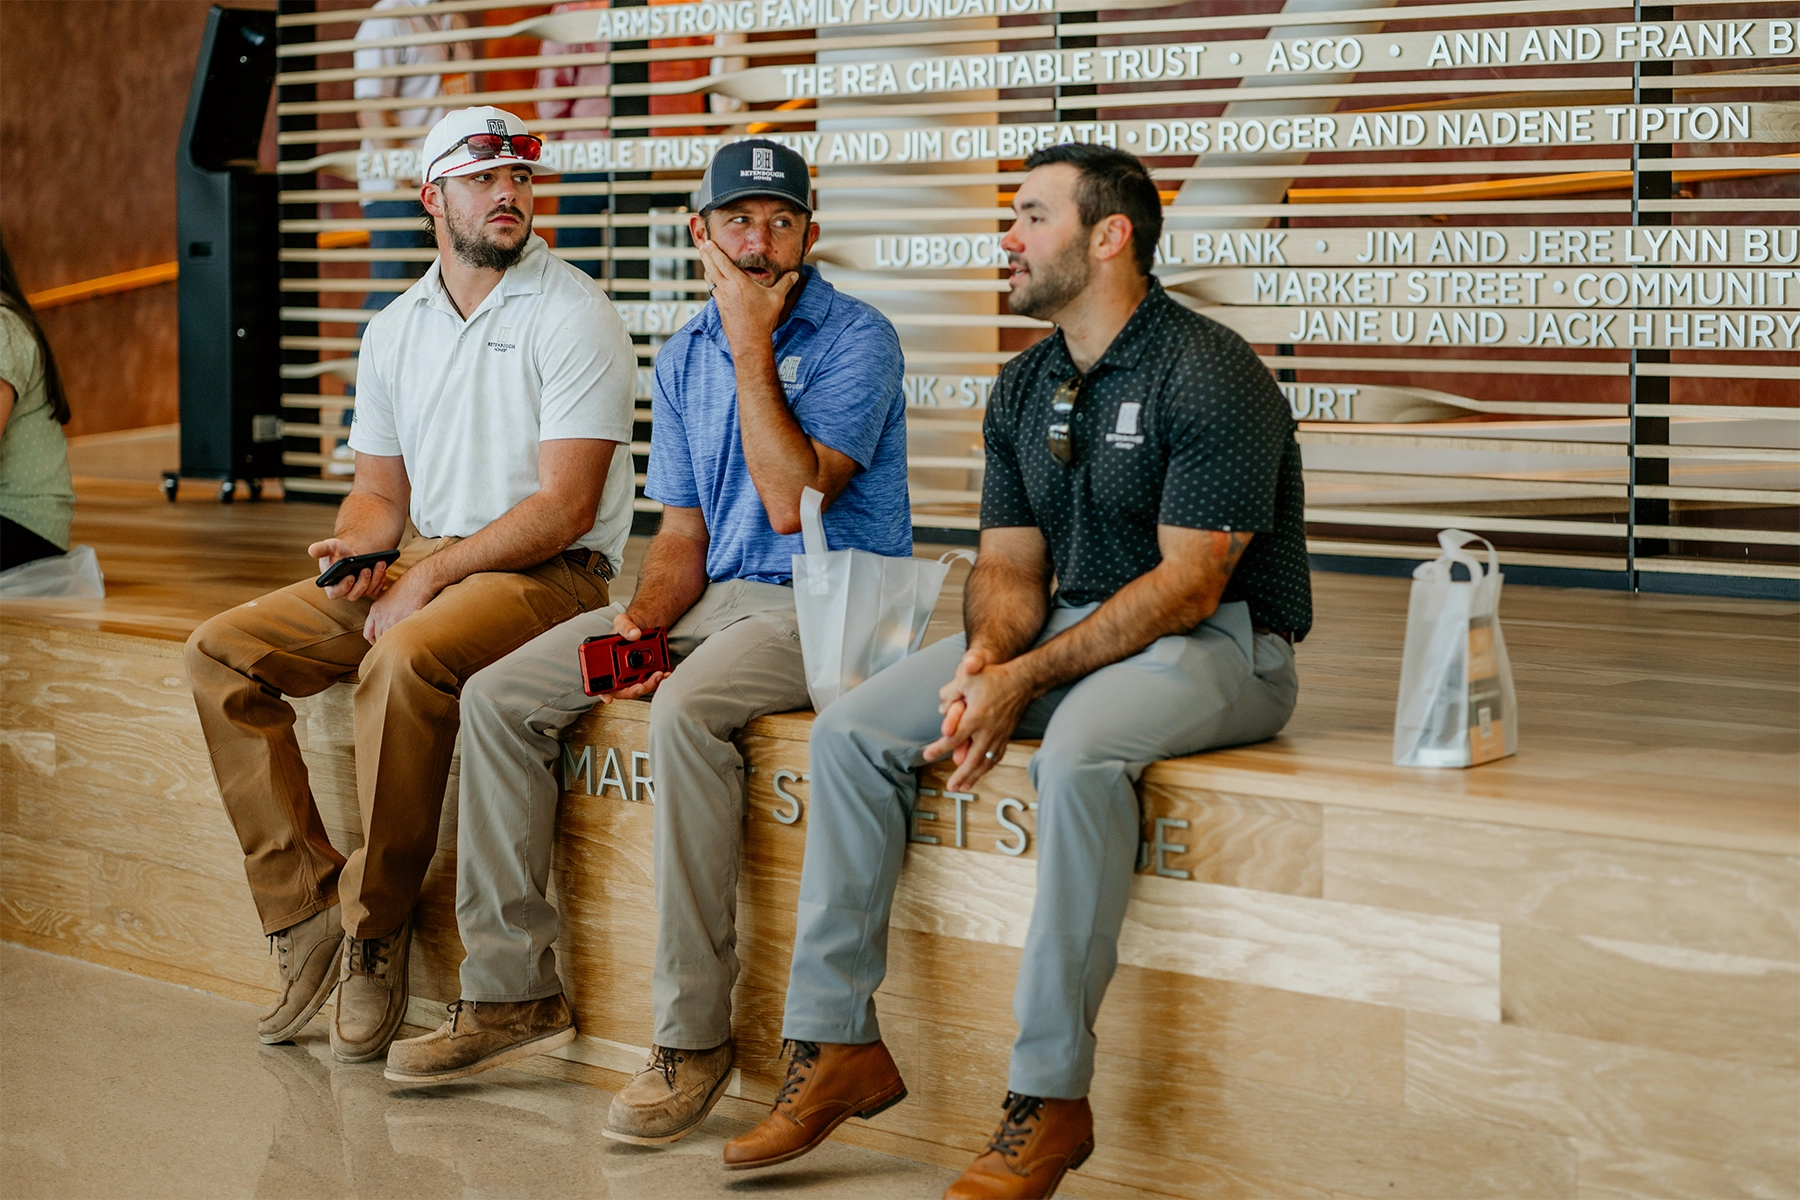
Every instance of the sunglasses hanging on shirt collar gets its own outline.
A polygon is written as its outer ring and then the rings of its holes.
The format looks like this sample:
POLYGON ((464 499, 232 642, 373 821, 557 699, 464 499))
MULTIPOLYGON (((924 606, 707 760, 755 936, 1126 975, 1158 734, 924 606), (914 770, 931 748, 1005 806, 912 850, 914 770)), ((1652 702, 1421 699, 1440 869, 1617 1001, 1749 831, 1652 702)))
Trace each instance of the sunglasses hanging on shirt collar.
POLYGON ((1080 396, 1085 376, 1078 375, 1058 385, 1051 400, 1052 420, 1048 429, 1048 448, 1052 456, 1062 465, 1068 466, 1073 459, 1072 417, 1080 396))

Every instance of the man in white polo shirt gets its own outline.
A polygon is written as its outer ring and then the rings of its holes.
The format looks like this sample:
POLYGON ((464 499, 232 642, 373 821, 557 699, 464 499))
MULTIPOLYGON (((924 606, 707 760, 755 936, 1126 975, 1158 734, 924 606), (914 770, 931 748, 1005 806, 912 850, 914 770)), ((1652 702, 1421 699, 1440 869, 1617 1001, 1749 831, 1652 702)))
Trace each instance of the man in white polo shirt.
MULTIPOLYGON (((391 566, 376 565, 326 589, 307 580, 228 611, 203 624, 187 642, 186 662, 217 782, 246 856, 246 872, 264 930, 279 951, 280 997, 258 1027, 265 1044, 288 1040, 340 989, 330 1040, 339 1060, 356 1062, 382 1057, 406 1013, 410 914, 434 851, 464 680, 561 621, 606 605, 630 526, 633 479, 629 452, 636 357, 616 310, 589 278, 556 258, 530 230, 540 143, 515 116, 491 107, 446 114, 426 139, 423 201, 440 256, 421 280, 371 320, 362 344, 352 448, 358 453, 354 488, 341 505, 334 536, 307 549, 325 568, 343 557, 399 548, 409 516, 417 531, 391 566), (361 845, 346 858, 331 843, 311 795, 285 695, 311 695, 353 675, 361 845)), ((573 1027, 568 1008, 545 1003, 519 1016, 535 1027, 573 1027)))

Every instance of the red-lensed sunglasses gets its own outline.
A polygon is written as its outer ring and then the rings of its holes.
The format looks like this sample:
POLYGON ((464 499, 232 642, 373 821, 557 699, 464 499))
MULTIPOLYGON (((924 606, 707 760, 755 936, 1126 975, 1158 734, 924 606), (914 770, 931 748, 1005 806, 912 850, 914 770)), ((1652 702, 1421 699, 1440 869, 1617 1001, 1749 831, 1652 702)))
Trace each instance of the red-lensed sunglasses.
POLYGON ((538 161, 544 141, 536 135, 526 133, 509 135, 485 132, 467 135, 455 143, 432 161, 428 168, 427 173, 446 157, 465 146, 475 160, 496 158, 504 152, 524 161, 538 161))

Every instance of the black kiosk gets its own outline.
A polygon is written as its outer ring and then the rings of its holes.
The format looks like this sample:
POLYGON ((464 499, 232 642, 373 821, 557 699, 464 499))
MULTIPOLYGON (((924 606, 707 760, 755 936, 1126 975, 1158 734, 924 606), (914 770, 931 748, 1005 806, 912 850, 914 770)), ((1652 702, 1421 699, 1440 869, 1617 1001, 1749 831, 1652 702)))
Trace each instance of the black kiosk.
POLYGON ((220 480, 219 500, 232 501, 238 480, 246 481, 251 499, 260 498, 264 479, 281 475, 283 442, 281 414, 277 176, 257 171, 258 149, 276 71, 276 13, 212 7, 209 11, 177 154, 180 423, 180 470, 163 473, 163 493, 173 502, 182 477, 220 480))

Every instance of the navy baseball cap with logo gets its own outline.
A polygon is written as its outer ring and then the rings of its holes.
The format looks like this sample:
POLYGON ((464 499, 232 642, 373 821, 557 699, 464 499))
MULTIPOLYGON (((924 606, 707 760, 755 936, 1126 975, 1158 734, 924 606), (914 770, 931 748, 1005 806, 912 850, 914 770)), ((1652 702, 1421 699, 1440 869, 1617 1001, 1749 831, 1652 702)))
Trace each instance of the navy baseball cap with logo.
POLYGON ((796 151, 768 139, 755 138, 722 145, 716 152, 703 178, 699 201, 699 212, 704 215, 717 206, 748 197, 768 197, 788 200, 810 215, 812 211, 810 175, 804 158, 796 151))

